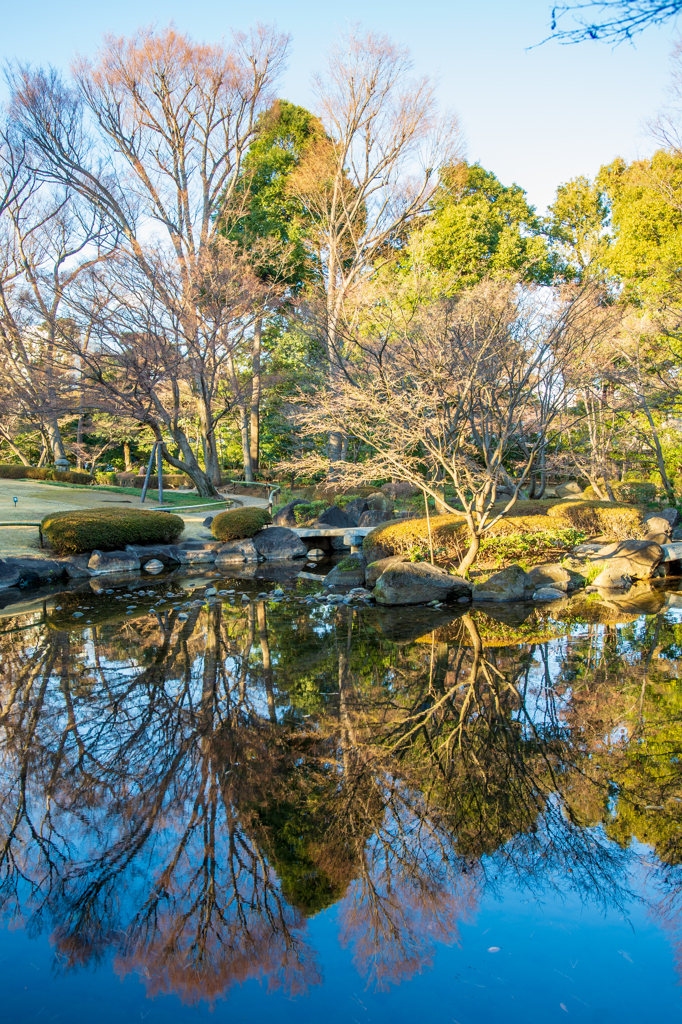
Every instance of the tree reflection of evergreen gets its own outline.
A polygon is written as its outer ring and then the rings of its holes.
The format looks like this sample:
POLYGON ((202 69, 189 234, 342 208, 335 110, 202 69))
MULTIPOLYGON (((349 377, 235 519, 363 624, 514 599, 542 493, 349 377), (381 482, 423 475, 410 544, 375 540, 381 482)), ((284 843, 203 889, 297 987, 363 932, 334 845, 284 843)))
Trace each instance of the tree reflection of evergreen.
POLYGON ((101 605, 96 625, 75 627, 62 619, 32 624, 30 615, 6 621, 0 641, 0 717, 3 760, 0 805, 1 906, 6 921, 23 923, 33 934, 49 930, 62 970, 94 963, 113 952, 118 973, 140 972, 151 992, 177 992, 185 1002, 217 998, 237 982, 255 976, 295 994, 322 980, 306 928, 306 918, 338 902, 341 939, 353 948, 356 967, 373 985, 386 986, 429 966, 437 943, 457 942, 458 926, 473 915, 483 894, 510 882, 539 893, 550 884, 610 907, 626 908, 634 853, 649 870, 652 910, 677 941, 682 897, 682 685, 679 680, 682 628, 660 614, 620 627, 588 624, 550 641, 505 629, 480 613, 461 615, 452 628, 411 643, 393 644, 368 627, 362 613, 340 609, 325 618, 299 606, 218 604, 193 609, 184 623, 174 613, 126 621, 101 605))

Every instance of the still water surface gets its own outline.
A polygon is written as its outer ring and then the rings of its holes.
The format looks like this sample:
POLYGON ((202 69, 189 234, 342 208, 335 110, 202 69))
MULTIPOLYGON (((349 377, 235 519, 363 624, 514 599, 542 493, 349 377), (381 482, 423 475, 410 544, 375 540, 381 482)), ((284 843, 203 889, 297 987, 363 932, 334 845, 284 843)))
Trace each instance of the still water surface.
POLYGON ((682 628, 681 595, 663 589, 642 603, 609 607, 583 598, 564 611, 499 609, 493 614, 339 607, 308 600, 316 585, 281 579, 158 578, 113 584, 96 592, 87 584, 3 611, 0 623, 0 979, 3 1022, 102 1024, 211 1021, 354 1022, 502 1022, 679 1020, 682 1016, 682 628), (283 599, 257 596, 283 586, 283 599), (204 598, 206 586, 233 591, 204 598))

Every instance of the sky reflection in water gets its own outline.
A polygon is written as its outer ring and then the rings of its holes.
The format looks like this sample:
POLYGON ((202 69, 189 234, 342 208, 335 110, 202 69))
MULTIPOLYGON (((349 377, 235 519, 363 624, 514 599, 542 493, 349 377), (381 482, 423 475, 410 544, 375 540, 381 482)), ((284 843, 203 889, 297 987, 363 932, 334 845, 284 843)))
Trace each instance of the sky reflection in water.
POLYGON ((403 1021, 426 1011, 437 1021, 637 1020, 682 1009, 682 685, 678 679, 682 640, 678 595, 661 590, 646 605, 611 607, 579 597, 558 612, 500 609, 493 614, 336 608, 303 601, 316 587, 298 583, 281 602, 255 598, 273 582, 154 579, 128 614, 130 584, 111 585, 113 595, 83 585, 0 621, 0 907, 0 966, 4 1021, 190 1021, 206 1017, 256 1021, 403 1021), (207 582, 236 592, 199 601, 207 582))

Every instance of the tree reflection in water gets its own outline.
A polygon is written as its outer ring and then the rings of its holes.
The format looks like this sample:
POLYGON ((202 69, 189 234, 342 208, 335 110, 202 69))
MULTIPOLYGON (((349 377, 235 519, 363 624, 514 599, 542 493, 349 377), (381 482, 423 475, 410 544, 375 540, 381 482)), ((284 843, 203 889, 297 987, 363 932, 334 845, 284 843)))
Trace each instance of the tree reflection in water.
POLYGON ((185 1002, 214 1001, 236 983, 255 977, 295 994, 322 982, 318 961, 307 935, 306 918, 336 903, 341 941, 352 948, 356 967, 372 986, 384 988, 429 967, 438 944, 458 942, 458 927, 474 915, 483 895, 510 883, 540 895, 549 886, 624 912, 633 896, 632 863, 643 862, 649 874, 652 912, 682 950, 682 776, 681 687, 682 627, 661 613, 619 627, 578 622, 564 628, 539 615, 521 631, 475 611, 414 642, 393 643, 376 628, 376 613, 251 601, 244 609, 228 602, 192 607, 186 622, 175 611, 126 620, 103 595, 91 599, 98 607, 96 624, 74 627, 67 595, 59 611, 32 625, 31 613, 5 619, 0 642, 0 733, 2 745, 0 898, 5 921, 36 934, 49 931, 61 971, 91 965, 112 954, 118 974, 140 973, 150 994, 176 992, 185 1002))

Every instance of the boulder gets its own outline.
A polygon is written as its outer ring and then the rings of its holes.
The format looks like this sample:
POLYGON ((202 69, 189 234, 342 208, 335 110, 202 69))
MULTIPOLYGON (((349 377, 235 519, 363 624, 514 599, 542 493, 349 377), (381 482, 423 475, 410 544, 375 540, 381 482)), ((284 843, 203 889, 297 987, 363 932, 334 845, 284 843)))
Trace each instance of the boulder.
POLYGON ((602 566, 602 570, 592 583, 597 587, 616 588, 627 588, 633 579, 643 580, 651 578, 659 564, 664 560, 664 552, 661 545, 649 539, 619 541, 602 547, 598 555, 590 559, 590 565, 602 566))
POLYGON ((336 565, 325 578, 324 582, 325 586, 340 585, 355 587, 361 586, 365 580, 366 561, 363 555, 358 553, 354 553, 349 555, 336 565))
POLYGON ((88 568, 91 574, 99 575, 113 573, 124 573, 140 569, 140 560, 133 552, 125 551, 112 551, 104 552, 94 549, 88 562, 88 568))
POLYGON ((214 518, 214 516, 208 516, 202 521, 202 525, 207 528, 210 528, 214 518))
POLYGON ((252 539, 258 555, 267 561, 286 561, 307 557, 307 548, 299 536, 292 530, 285 527, 270 527, 256 533, 252 539))
POLYGON ((66 571, 65 565, 61 561, 57 560, 28 556, 30 557, 11 557, 4 559, 4 564, 9 567, 13 567, 19 571, 19 582, 23 585, 35 585, 49 582, 65 575, 66 571))
POLYGON ((303 499, 297 498, 283 506, 273 517, 273 523, 275 526, 290 527, 296 527, 301 525, 296 521, 294 510, 296 506, 307 503, 303 499))
POLYGON ((88 568, 88 564, 90 556, 89 554, 79 554, 77 555, 64 556, 58 560, 65 566, 66 575, 71 579, 76 579, 89 578, 92 574, 88 568))
POLYGON ((558 589, 555 587, 545 586, 540 588, 533 593, 533 601, 549 601, 563 599, 565 596, 565 592, 558 589))
POLYGON ((216 554, 215 559, 215 568, 220 569, 231 566, 236 563, 253 562, 258 562, 258 553, 252 538, 247 538, 227 542, 222 545, 216 554))
POLYGON ((6 590, 18 584, 20 579, 20 572, 18 567, 7 563, 3 560, 0 560, 0 590, 6 590))
POLYGON ((377 510, 371 509, 364 512, 360 517, 357 525, 360 527, 373 527, 394 519, 395 517, 393 510, 377 510))
POLYGON ((338 535, 328 538, 331 550, 334 551, 344 551, 348 550, 350 545, 347 542, 347 535, 338 535))
POLYGON ((347 503, 344 507, 344 511, 345 513, 351 521, 352 526, 359 526, 359 520, 363 513, 367 511, 369 507, 366 499, 362 497, 359 497, 347 503))
MULTIPOLYGON (((645 518, 647 534, 646 540, 653 539, 660 543, 659 538, 671 539, 673 527, 667 518, 655 515, 645 518)), ((666 539, 661 542, 666 543, 666 539)))
POLYGON ((655 513, 651 513, 645 517, 645 522, 647 522, 651 519, 657 518, 665 519, 669 524, 672 530, 682 525, 682 519, 679 512, 676 508, 665 508, 655 513))
POLYGON ((337 506, 332 506, 322 512, 312 524, 312 528, 316 529, 343 528, 354 525, 344 511, 337 506))
POLYGON ((149 573, 154 574, 158 574, 163 570, 164 566, 160 560, 156 559, 152 559, 144 565, 144 570, 149 573))
POLYGON ((393 500, 408 498, 419 493, 419 489, 406 481, 396 481, 383 485, 380 490, 393 500))
POLYGON ((392 512, 394 508, 394 503, 388 495, 382 491, 378 491, 373 494, 369 495, 367 499, 368 508, 371 510, 386 512, 392 512))
POLYGON ((380 605, 402 605, 423 603, 435 600, 439 601, 456 600, 461 597, 470 598, 472 585, 465 580, 451 575, 444 569, 422 562, 401 562, 386 568, 377 581, 373 595, 380 605))
POLYGON ((365 573, 365 585, 370 588, 374 587, 377 581, 384 571, 386 569, 393 565, 403 563, 409 561, 408 555, 395 555, 387 558, 377 560, 368 564, 365 573))
POLYGON ((474 601, 489 602, 503 602, 522 601, 531 599, 536 590, 536 584, 532 576, 524 571, 519 565, 513 564, 490 577, 486 582, 475 586, 473 594, 474 601))
POLYGON ((558 498, 578 498, 583 496, 583 490, 578 483, 574 481, 571 481, 564 484, 559 485, 555 487, 555 493, 558 498))
POLYGON ((564 593, 578 588, 583 585, 584 581, 577 573, 573 573, 558 563, 549 563, 533 566, 529 573, 534 582, 536 589, 551 587, 564 593))

